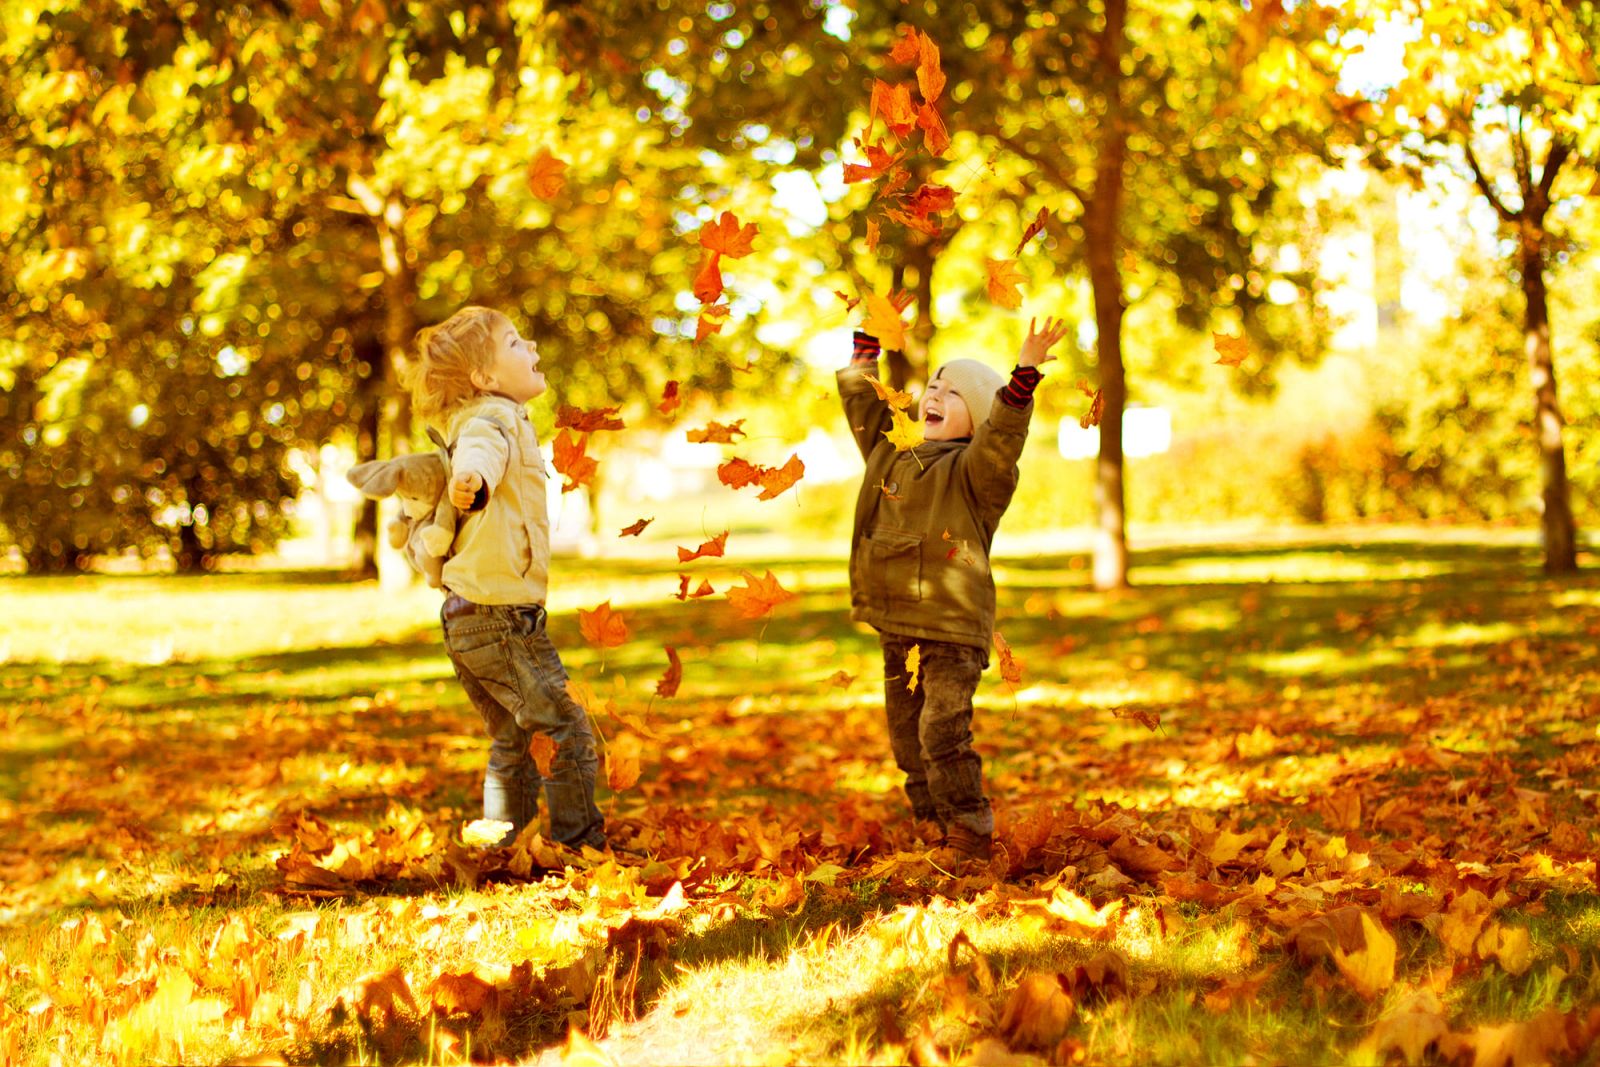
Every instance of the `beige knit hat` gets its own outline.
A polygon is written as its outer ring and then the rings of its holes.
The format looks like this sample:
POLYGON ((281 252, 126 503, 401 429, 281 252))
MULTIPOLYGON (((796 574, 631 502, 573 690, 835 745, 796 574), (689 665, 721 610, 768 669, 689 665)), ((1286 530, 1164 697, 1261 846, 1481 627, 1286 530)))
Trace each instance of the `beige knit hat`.
POLYGON ((974 359, 957 359, 941 365, 934 376, 934 380, 942 378, 948 382, 951 390, 962 398, 972 417, 974 430, 987 422, 997 393, 1004 383, 1004 379, 997 371, 974 359))

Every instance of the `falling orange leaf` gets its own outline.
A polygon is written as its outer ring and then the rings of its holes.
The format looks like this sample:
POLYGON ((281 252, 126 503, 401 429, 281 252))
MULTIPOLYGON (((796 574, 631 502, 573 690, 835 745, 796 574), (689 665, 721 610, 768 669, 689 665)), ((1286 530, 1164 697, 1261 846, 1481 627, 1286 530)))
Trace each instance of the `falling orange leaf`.
POLYGON ((741 458, 735 457, 719 465, 717 471, 719 481, 731 488, 738 489, 756 483, 759 479, 762 468, 741 458))
POLYGON ((843 169, 843 179, 846 184, 874 180, 890 169, 901 157, 897 154, 893 154, 875 142, 864 142, 859 138, 854 138, 855 142, 869 161, 865 164, 846 164, 843 169))
POLYGON ((656 694, 661 697, 670 699, 676 696, 682 680, 682 665, 681 660, 675 648, 671 646, 665 646, 665 650, 669 663, 667 670, 657 684, 656 689, 656 694))
POLYGON ((743 618, 752 619, 767 615, 777 607, 798 595, 783 588, 770 570, 759 580, 751 572, 740 570, 746 585, 731 587, 726 594, 735 611, 743 618))
POLYGON ((930 236, 938 236, 943 231, 937 220, 925 216, 921 216, 893 209, 885 209, 885 215, 892 220, 912 229, 930 236))
POLYGON ((637 736, 631 733, 622 732, 613 736, 607 746, 605 756, 607 783, 614 792, 628 789, 637 783, 641 773, 640 760, 642 753, 642 743, 637 736))
POLYGON ((993 635, 993 641, 1000 659, 999 665, 1002 679, 1013 686, 1021 684, 1025 664, 1016 658, 1010 645, 998 630, 993 635))
POLYGON ((1033 237, 1042 232, 1050 215, 1050 209, 1041 207, 1034 219, 1025 229, 1021 239, 1013 256, 1020 256, 1023 250, 1033 237))
MULTIPOLYGON (((866 250, 870 253, 877 249, 880 239, 880 227, 878 221, 868 218, 866 225, 866 250)), ((860 299, 852 300, 847 300, 849 308, 853 308, 860 299)))
POLYGON ((916 28, 908 24, 902 24, 900 28, 901 36, 896 40, 889 53, 889 57, 894 63, 907 64, 917 61, 920 56, 920 33, 916 28))
POLYGON ((629 526, 624 528, 620 531, 618 536, 639 536, 648 525, 654 521, 653 517, 648 518, 641 518, 629 526))
POLYGON ((528 172, 528 185, 534 196, 547 200, 553 199, 561 193, 566 183, 565 173, 569 164, 555 156, 546 148, 540 150, 529 165, 528 172))
POLYGON ((712 251, 705 255, 692 283, 692 294, 703 304, 709 305, 715 303, 721 295, 724 287, 719 265, 719 253, 712 251))
POLYGON ((1160 728, 1160 717, 1159 713, 1146 710, 1127 708, 1112 708, 1112 714, 1118 718, 1129 718, 1140 723, 1150 730, 1155 731, 1160 728))
POLYGON ((1239 366, 1249 354, 1248 342, 1243 335, 1235 336, 1212 332, 1214 349, 1219 356, 1214 365, 1239 366))
POLYGON ((922 424, 914 421, 903 411, 894 409, 891 413, 892 428, 883 434, 897 451, 905 451, 916 447, 924 442, 924 432, 922 424))
POLYGON ((920 108, 917 117, 917 126, 924 131, 924 146, 931 156, 938 158, 943 156, 950 146, 951 140, 937 108, 930 103, 920 108))
POLYGON ((587 436, 573 436, 565 429, 557 435, 553 445, 553 466, 566 480, 562 487, 562 493, 574 490, 590 482, 598 470, 598 462, 586 454, 587 436))
POLYGON ((889 404, 892 409, 905 410, 909 408, 912 402, 912 396, 907 392, 896 389, 884 383, 873 375, 863 373, 862 378, 872 385, 879 398, 889 404))
POLYGON ((912 99, 910 86, 906 84, 891 85, 875 79, 872 87, 869 108, 869 123, 881 114, 889 128, 897 137, 903 137, 915 127, 917 118, 917 107, 912 99))
POLYGON ((853 683, 855 676, 843 670, 839 670, 829 677, 828 682, 831 686, 839 688, 847 688, 853 683))
POLYGON ((592 610, 578 610, 581 632, 584 638, 592 644, 605 648, 621 646, 629 640, 629 632, 622 614, 613 611, 607 600, 592 610))
POLYGON ((940 51, 937 45, 925 32, 920 35, 917 75, 918 86, 925 103, 932 105, 938 100, 948 80, 942 71, 940 51))
POLYGON ((919 682, 921 662, 920 644, 913 644, 905 659, 905 668, 909 674, 906 686, 906 690, 914 692, 919 682))
POLYGON ((713 443, 732 444, 734 435, 745 436, 746 432, 742 430, 743 418, 728 424, 709 422, 705 428, 688 430, 686 434, 687 441, 691 443, 713 443))
POLYGON ((551 771, 552 763, 558 748, 557 744, 549 735, 541 733, 533 733, 530 738, 528 752, 541 776, 548 777, 551 771))
POLYGON ((697 599, 712 595, 714 590, 709 581, 702 580, 697 588, 691 593, 688 587, 691 580, 690 575, 680 573, 680 589, 675 595, 678 600, 697 599))
POLYGON ((700 245, 715 254, 725 255, 731 259, 743 258, 753 252, 753 239, 758 235, 758 227, 755 223, 741 226, 737 218, 732 212, 724 211, 717 220, 705 224, 700 230, 698 241, 700 245))
POLYGON ((585 410, 572 406, 560 405, 556 413, 555 429, 570 429, 582 433, 589 433, 602 430, 620 430, 625 428, 624 422, 615 415, 620 410, 619 406, 597 408, 592 410, 585 410))
POLYGON ((725 530, 720 534, 704 542, 696 549, 691 551, 681 547, 677 548, 679 563, 685 562, 704 557, 720 557, 724 555, 726 543, 731 531, 725 530))
POLYGON ((703 308, 697 320, 694 343, 698 344, 711 335, 720 333, 729 316, 731 310, 728 304, 719 303, 703 308))
POLYGON ((948 186, 924 183, 907 201, 907 206, 914 215, 923 216, 934 213, 947 213, 955 207, 955 192, 948 186))
POLYGON ((1103 389, 1091 389, 1086 381, 1080 380, 1076 385, 1090 400, 1090 407, 1079 419, 1080 428, 1088 428, 1099 425, 1103 414, 1103 389))
POLYGON ((781 468, 763 468, 758 480, 763 489, 757 498, 761 500, 773 499, 792 486, 804 475, 805 465, 796 453, 792 455, 781 468))
POLYGON ((681 384, 676 380, 668 380, 663 391, 662 399, 656 408, 663 416, 672 414, 678 407, 681 401, 679 390, 681 384))
POLYGON ((986 276, 986 291, 991 301, 1003 307, 1014 309, 1021 307, 1021 293, 1018 285, 1026 281, 1026 277, 1017 268, 1013 260, 995 260, 985 259, 986 276))
POLYGON ((878 338, 884 350, 903 350, 905 346, 905 325, 896 309, 887 297, 870 292, 863 295, 869 313, 861 326, 864 331, 878 338))

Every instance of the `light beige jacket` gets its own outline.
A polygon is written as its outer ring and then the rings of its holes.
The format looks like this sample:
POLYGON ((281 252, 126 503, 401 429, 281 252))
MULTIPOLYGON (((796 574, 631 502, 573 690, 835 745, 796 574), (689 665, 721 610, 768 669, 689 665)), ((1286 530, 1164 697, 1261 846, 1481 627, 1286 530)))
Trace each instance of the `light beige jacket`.
POLYGON ((459 408, 450 418, 447 438, 452 444, 451 474, 475 473, 481 476, 489 498, 484 509, 467 514, 459 526, 452 553, 442 569, 443 588, 475 603, 498 605, 543 605, 546 599, 550 553, 545 464, 525 409, 508 398, 486 395, 459 408))

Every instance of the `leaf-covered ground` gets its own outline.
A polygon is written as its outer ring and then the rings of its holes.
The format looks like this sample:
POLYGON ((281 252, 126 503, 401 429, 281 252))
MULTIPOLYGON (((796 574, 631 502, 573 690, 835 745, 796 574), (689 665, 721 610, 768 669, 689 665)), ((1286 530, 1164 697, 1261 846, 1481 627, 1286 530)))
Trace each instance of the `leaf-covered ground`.
POLYGON ((991 869, 958 879, 930 866, 904 809, 881 723, 876 640, 847 623, 838 559, 738 559, 736 534, 725 558, 677 566, 557 560, 552 635, 593 704, 621 781, 637 749, 638 782, 601 798, 616 841, 647 857, 566 854, 530 832, 512 850, 477 850, 460 839, 476 808, 485 744, 443 657, 426 589, 395 594, 298 575, 7 582, 0 790, 0 1062, 280 1062, 1329 1062, 1594 1063, 1600 1026, 1600 906, 1595 857, 1600 774, 1600 578, 1547 582, 1531 548, 1418 540, 1173 548, 1139 554, 1133 593, 1094 594, 1078 555, 1001 561, 1001 631, 1024 666, 1018 686, 986 674, 976 731, 1000 825, 991 869), (800 594, 765 619, 741 619, 722 594, 748 569, 800 594), (576 613, 608 601, 629 631, 626 643, 601 650, 584 642, 576 613), (655 696, 669 645, 684 664, 677 696, 655 696), (678 602, 680 570, 712 581, 718 595, 678 602))

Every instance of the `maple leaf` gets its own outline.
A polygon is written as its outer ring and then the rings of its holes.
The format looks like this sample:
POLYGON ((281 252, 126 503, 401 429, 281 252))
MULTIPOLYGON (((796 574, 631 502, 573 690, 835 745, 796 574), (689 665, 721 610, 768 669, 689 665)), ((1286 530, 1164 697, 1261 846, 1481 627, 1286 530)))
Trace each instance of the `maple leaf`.
POLYGON ((925 32, 920 35, 917 74, 918 87, 924 100, 928 105, 935 103, 941 95, 947 80, 942 70, 940 51, 937 45, 925 32))
POLYGON ((1080 428, 1086 429, 1100 425, 1103 413, 1103 391, 1097 388, 1091 392, 1080 382, 1080 386, 1090 397, 1090 407, 1079 419, 1080 428))
POLYGON ((536 155, 528 167, 528 186, 534 196, 546 200, 552 200, 562 192, 566 183, 565 173, 569 165, 564 161, 554 156, 547 148, 543 148, 536 155))
POLYGON ((716 221, 706 223, 699 232, 699 244, 713 253, 725 255, 731 259, 743 258, 753 252, 753 240, 758 233, 758 227, 755 223, 742 226, 732 212, 724 211, 716 221))
POLYGON ((703 309, 697 319, 696 330, 694 342, 697 345, 707 337, 711 335, 720 333, 729 316, 731 310, 729 305, 725 303, 717 303, 703 309))
POLYGON ((541 776, 548 777, 551 772, 551 767, 558 747, 555 741, 549 735, 542 733, 533 733, 530 738, 528 750, 541 776))
POLYGON ((993 640, 1000 659, 1000 671, 1003 680, 1013 685, 1020 684, 1023 676, 1024 664, 1015 658, 1011 647, 999 631, 994 631, 993 640))
MULTIPOLYGON (((504 836, 514 828, 514 824, 508 821, 489 819, 478 819, 470 821, 463 829, 462 842, 470 846, 479 847, 491 847, 497 845, 504 836)), ((542 737, 545 735, 535 735, 535 737, 542 737)))
POLYGON ((617 733, 607 746, 605 756, 607 784, 614 791, 622 791, 630 788, 637 783, 641 773, 640 760, 642 753, 642 743, 637 736, 631 733, 617 733))
POLYGON ((571 429, 577 432, 588 433, 603 430, 620 430, 625 428, 625 423, 615 415, 620 410, 619 406, 597 408, 592 410, 585 410, 572 406, 560 405, 556 413, 555 429, 571 429))
POLYGON ((681 601, 705 597, 713 594, 714 590, 708 581, 702 580, 697 588, 691 593, 688 588, 691 578, 689 574, 680 574, 680 587, 678 593, 674 595, 681 601))
POLYGON ((1012 1047, 1044 1050, 1053 1049, 1065 1035, 1075 1011, 1073 1000, 1065 991, 1059 976, 1053 973, 1035 972, 1024 977, 1007 999, 999 1021, 999 1033, 1012 1047))
POLYGON ((1140 723, 1150 730, 1155 731, 1160 728, 1160 713, 1133 708, 1119 708, 1111 709, 1114 717, 1121 718, 1129 718, 1140 723))
POLYGON ((455 1014, 476 1015, 493 1005, 498 1005, 498 990, 471 970, 457 973, 445 972, 436 977, 426 991, 431 1000, 434 1011, 445 1016, 455 1014))
POLYGON ((920 644, 913 644, 905 659, 905 668, 908 673, 908 679, 906 685, 908 691, 914 692, 919 682, 921 658, 920 644))
POLYGON ((696 549, 691 551, 680 546, 677 550, 680 563, 704 557, 722 557, 725 553, 725 547, 730 531, 726 530, 720 534, 704 542, 696 549))
POLYGON ((946 213, 954 209, 955 193, 948 186, 924 183, 907 201, 907 205, 913 214, 920 216, 926 216, 933 213, 946 213))
POLYGON ((1364 948, 1348 954, 1341 948, 1335 947, 1333 955, 1335 964, 1358 994, 1365 1000, 1373 1000, 1393 984, 1397 943, 1383 926, 1362 911, 1361 920, 1365 941, 1364 948))
POLYGON ((586 455, 587 436, 573 436, 563 429, 554 440, 552 462, 556 471, 566 479, 562 487, 563 494, 589 483, 597 472, 597 461, 586 455))
POLYGON ((1239 366, 1249 354, 1248 341, 1241 335, 1235 337, 1213 331, 1213 346, 1219 357, 1213 365, 1239 366))
POLYGON ((885 215, 892 220, 898 222, 906 227, 931 236, 938 236, 942 231, 941 226, 937 220, 904 212, 894 209, 885 209, 885 215))
POLYGON ((916 28, 908 24, 902 24, 900 28, 901 37, 896 40, 889 53, 889 57, 894 63, 907 64, 917 61, 921 55, 920 34, 916 28))
MULTIPOLYGON (((877 220, 868 218, 866 226, 866 250, 870 253, 876 250, 880 240, 880 228, 877 220)), ((848 309, 853 308, 859 299, 852 301, 847 300, 848 309)))
POLYGON ((934 105, 928 104, 920 108, 917 117, 917 124, 924 134, 924 148, 935 158, 941 158, 949 148, 951 141, 941 116, 934 105))
POLYGON ((869 374, 862 374, 863 379, 872 385, 879 398, 889 404, 892 409, 905 410, 909 408, 912 402, 912 396, 907 392, 896 389, 884 383, 874 376, 869 374))
POLYGON ((1434 990, 1424 988, 1407 993, 1397 999, 1357 1048, 1376 1055, 1376 1062, 1383 1063, 1389 1050, 1398 1050, 1409 1064, 1419 1064, 1427 1048, 1449 1032, 1444 1009, 1434 990))
POLYGON ((909 85, 903 84, 890 85, 880 80, 875 79, 872 87, 869 108, 869 127, 878 115, 882 115, 888 128, 898 137, 903 137, 916 126, 917 108, 912 99, 909 85))
POLYGON ((580 630, 584 638, 592 644, 605 648, 621 646, 629 639, 629 633, 625 621, 620 613, 615 613, 610 606, 610 601, 606 601, 595 608, 587 611, 579 609, 580 630))
POLYGON ((661 697, 670 699, 676 696, 682 680, 682 665, 681 660, 675 648, 671 646, 665 646, 665 650, 669 663, 667 670, 657 684, 656 689, 656 694, 661 697))
POLYGON ((618 537, 627 536, 640 536, 645 528, 654 521, 653 517, 649 518, 641 518, 631 525, 620 530, 618 537))
POLYGON ((746 432, 742 430, 743 418, 728 424, 709 422, 705 428, 688 430, 686 434, 687 441, 691 443, 713 443, 732 444, 734 435, 745 436, 746 432))
POLYGON ((894 410, 891 414, 893 426, 890 430, 884 431, 884 435, 897 451, 905 451, 914 448, 924 442, 924 430, 921 424, 912 420, 904 411, 894 410))
POLYGON ((721 295, 724 287, 719 265, 719 253, 713 251, 706 254, 692 282, 692 293, 702 304, 709 305, 715 303, 721 295))
POLYGON ((869 292, 863 297, 869 312, 862 324, 862 330, 878 338, 883 350, 903 350, 905 346, 905 324, 888 297, 869 292))
POLYGON ((1013 309, 1020 308, 1021 302, 1020 283, 1026 282, 1026 277, 1017 269, 1014 260, 995 260, 985 259, 986 276, 986 291, 991 301, 1000 306, 1013 309))
POLYGON ((746 583, 744 587, 735 586, 729 589, 726 594, 735 611, 743 618, 752 619, 764 616, 772 612, 776 607, 798 595, 783 588, 769 569, 761 580, 749 572, 741 570, 740 574, 746 583))
POLYGON ((762 468, 758 481, 763 488, 757 499, 764 500, 773 499, 792 486, 804 475, 805 465, 796 454, 792 454, 788 461, 780 468, 762 468))
POLYGON ((676 380, 669 380, 664 387, 662 398, 656 409, 664 416, 669 415, 678 408, 681 402, 680 391, 680 383, 676 380))
POLYGON ((859 138, 854 138, 855 143, 867 158, 867 164, 846 164, 843 169, 843 181, 848 184, 876 179, 891 168, 901 157, 897 154, 893 154, 875 142, 864 142, 859 138))
POLYGON ((1050 214, 1050 209, 1041 206, 1033 221, 1025 229, 1013 257, 1020 256, 1023 250, 1033 237, 1043 231, 1050 214))
POLYGON ((735 457, 718 466, 717 473, 719 481, 731 488, 738 489, 756 483, 759 479, 762 468, 741 458, 735 457))
POLYGON ((841 669, 830 676, 827 680, 831 686, 839 688, 847 688, 853 683, 855 676, 841 669))

